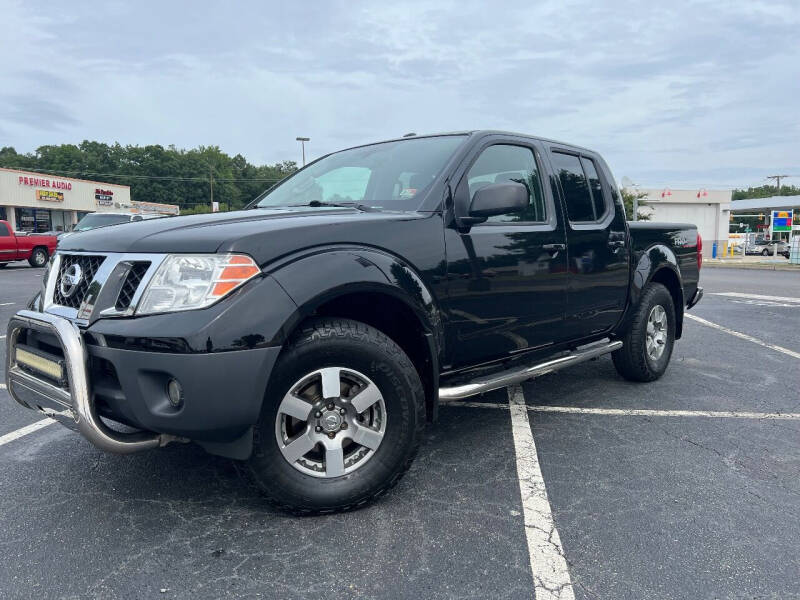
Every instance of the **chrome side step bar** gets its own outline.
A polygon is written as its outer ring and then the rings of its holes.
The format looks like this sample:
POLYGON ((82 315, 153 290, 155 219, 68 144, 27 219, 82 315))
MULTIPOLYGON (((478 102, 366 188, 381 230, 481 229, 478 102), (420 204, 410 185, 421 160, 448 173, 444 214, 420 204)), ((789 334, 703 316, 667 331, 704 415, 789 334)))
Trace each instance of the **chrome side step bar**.
POLYGON ((617 350, 623 346, 622 342, 618 340, 597 343, 576 350, 567 355, 537 364, 479 378, 465 384, 449 387, 439 387, 439 399, 444 400, 461 399, 525 381, 529 379, 587 361, 617 350))

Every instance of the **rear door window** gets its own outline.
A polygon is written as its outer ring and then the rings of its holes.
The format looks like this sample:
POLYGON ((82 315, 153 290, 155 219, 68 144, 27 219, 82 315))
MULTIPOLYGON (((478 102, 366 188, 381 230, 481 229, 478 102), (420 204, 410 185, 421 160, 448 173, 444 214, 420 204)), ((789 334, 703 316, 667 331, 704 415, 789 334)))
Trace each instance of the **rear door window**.
POLYGON ((10 234, 8 228, 4 223, 0 223, 0 237, 10 237, 10 234))
POLYGON ((578 156, 554 151, 552 155, 554 168, 558 176, 566 203, 569 220, 573 222, 590 222, 595 220, 595 210, 587 179, 578 156))
POLYGON ((593 161, 585 157, 581 157, 581 161, 585 174, 587 178, 592 197, 594 212, 594 220, 601 220, 606 212, 606 205, 600 179, 593 161))

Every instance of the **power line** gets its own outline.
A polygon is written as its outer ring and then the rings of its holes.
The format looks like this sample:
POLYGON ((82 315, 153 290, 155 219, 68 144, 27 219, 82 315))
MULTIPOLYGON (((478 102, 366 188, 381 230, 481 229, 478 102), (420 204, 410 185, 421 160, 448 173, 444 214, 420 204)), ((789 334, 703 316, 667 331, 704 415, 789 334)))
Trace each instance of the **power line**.
POLYGON ((779 194, 780 192, 780 187, 781 179, 791 177, 790 175, 784 175, 786 174, 782 175, 775 175, 767 176, 766 179, 769 179, 776 180, 776 188, 779 194))
MULTIPOLYGON (((111 173, 103 173, 79 171, 56 171, 49 169, 18 167, 3 167, 7 169, 41 173, 55 176, 80 175, 84 176, 107 177, 117 177, 137 179, 165 180, 184 181, 199 181, 206 182, 209 180, 205 177, 157 176, 111 173)), ((283 179, 267 178, 225 178, 215 177, 216 181, 235 182, 278 182, 283 179)))

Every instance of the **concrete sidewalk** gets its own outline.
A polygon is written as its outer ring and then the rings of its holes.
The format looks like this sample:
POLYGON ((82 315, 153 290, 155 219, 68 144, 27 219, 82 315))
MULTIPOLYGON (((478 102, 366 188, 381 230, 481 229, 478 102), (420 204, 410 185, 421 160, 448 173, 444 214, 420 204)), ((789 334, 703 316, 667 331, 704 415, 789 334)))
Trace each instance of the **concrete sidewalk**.
POLYGON ((739 257, 709 259, 704 257, 703 263, 703 267, 750 269, 789 271, 796 271, 800 272, 800 265, 794 265, 782 256, 776 257, 747 256, 745 257, 737 256, 739 257))

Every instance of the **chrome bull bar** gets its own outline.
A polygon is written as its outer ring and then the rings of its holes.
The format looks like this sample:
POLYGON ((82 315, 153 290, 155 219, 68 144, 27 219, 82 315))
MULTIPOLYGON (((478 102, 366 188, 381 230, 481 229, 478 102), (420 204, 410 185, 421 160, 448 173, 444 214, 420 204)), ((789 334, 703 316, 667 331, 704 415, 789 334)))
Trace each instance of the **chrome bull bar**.
POLYGON ((173 435, 148 432, 121 433, 110 428, 98 416, 89 387, 87 354, 82 334, 76 325, 67 319, 53 314, 22 310, 14 315, 9 322, 7 333, 7 350, 6 383, 9 394, 20 404, 54 419, 71 429, 78 431, 98 448, 112 453, 126 454, 162 446, 176 439, 173 435), (65 387, 42 378, 18 365, 16 352, 20 336, 27 329, 55 335, 64 353, 65 387))

